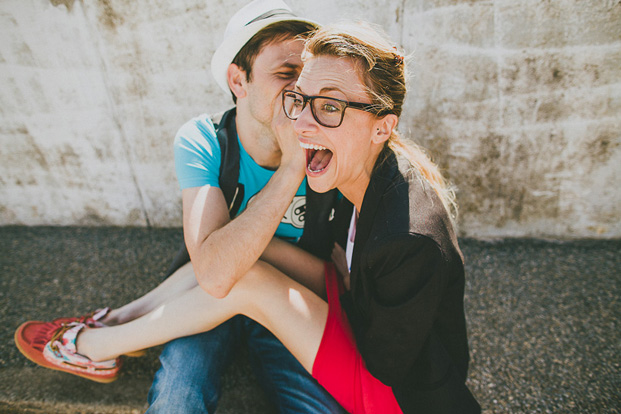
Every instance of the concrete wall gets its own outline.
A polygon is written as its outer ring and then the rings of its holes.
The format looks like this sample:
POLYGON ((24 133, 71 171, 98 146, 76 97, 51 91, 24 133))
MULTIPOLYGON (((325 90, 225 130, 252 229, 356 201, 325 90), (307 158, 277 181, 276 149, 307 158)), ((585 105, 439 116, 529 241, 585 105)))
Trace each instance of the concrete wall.
MULTIPOLYGON (((412 53, 412 85, 400 128, 426 147, 458 187, 462 235, 477 237, 518 236, 553 237, 621 237, 621 2, 617 0, 433 0, 373 1, 288 0, 295 10, 322 22, 359 17, 382 25, 397 43, 412 53)), ((174 173, 171 146, 177 127, 198 113, 220 111, 230 104, 230 98, 220 91, 208 72, 210 57, 219 42, 228 19, 246 0, 1 0, 0 5, 0 224, 181 226, 180 196, 174 173)))

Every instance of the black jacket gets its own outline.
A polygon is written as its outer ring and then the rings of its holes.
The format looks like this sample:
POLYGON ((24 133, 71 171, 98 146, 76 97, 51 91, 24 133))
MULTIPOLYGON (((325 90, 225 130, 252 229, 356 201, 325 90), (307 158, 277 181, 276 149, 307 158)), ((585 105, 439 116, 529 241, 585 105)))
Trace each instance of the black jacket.
MULTIPOLYGON (((351 290, 341 298, 356 338, 357 345, 370 372, 384 383, 392 387, 398 402, 404 412, 425 414, 438 413, 480 413, 480 407, 465 385, 469 358, 465 318, 463 309, 464 279, 463 257, 446 211, 434 190, 403 160, 398 161, 393 152, 386 148, 379 157, 364 198, 356 231, 351 269, 351 290)), ((345 199, 336 216, 337 239, 343 246, 353 206, 345 199)))

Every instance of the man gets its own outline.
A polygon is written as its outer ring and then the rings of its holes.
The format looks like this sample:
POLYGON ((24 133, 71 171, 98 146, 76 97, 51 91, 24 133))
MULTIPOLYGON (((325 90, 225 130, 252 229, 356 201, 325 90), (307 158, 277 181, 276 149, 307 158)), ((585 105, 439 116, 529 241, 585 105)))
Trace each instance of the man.
MULTIPOLYGON (((182 192, 184 239, 198 280, 202 287, 215 297, 223 297, 238 278, 242 276, 263 253, 275 235, 295 242, 306 234, 303 227, 307 186, 304 181, 291 201, 291 189, 284 189, 280 182, 287 173, 287 166, 300 150, 297 141, 279 139, 273 131, 281 116, 280 99, 282 90, 296 80, 302 68, 301 53, 303 45, 298 36, 311 30, 316 24, 295 16, 282 0, 255 0, 240 10, 230 19, 223 42, 212 58, 212 73, 224 91, 231 92, 237 109, 226 114, 221 121, 230 133, 236 129, 239 140, 239 176, 233 200, 220 183, 228 177, 220 173, 224 161, 222 144, 218 140, 216 129, 208 116, 204 115, 191 120, 180 129, 175 140, 175 163, 182 192), (231 217, 229 207, 234 205, 238 212, 231 217)), ((263 327, 245 317, 238 316, 210 332, 178 339, 167 344, 160 357, 162 366, 157 372, 148 397, 150 406, 148 413, 214 413, 220 394, 220 381, 225 367, 242 341, 248 346, 251 363, 268 394, 281 412, 327 413, 342 412, 342 408, 320 387, 277 339, 263 327)), ((307 246, 318 246, 316 237, 307 246)), ((328 241, 322 241, 328 249, 333 245, 328 241)))

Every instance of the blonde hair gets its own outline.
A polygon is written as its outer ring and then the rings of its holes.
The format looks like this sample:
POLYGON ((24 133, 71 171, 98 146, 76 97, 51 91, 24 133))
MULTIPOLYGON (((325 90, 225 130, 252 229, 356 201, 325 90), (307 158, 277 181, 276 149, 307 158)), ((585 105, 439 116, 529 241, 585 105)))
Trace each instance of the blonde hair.
MULTIPOLYGON (((334 25, 320 27, 307 41, 305 47, 305 59, 307 54, 314 56, 331 56, 352 58, 361 66, 360 74, 373 103, 376 107, 376 115, 380 117, 391 113, 400 117, 407 89, 407 70, 404 55, 390 41, 382 30, 365 22, 341 22, 334 25)), ((455 224, 457 217, 457 209, 454 190, 443 176, 438 167, 427 155, 421 147, 403 139, 398 131, 394 130, 385 144, 398 155, 405 157, 413 168, 428 182, 438 195, 451 220, 455 224)))

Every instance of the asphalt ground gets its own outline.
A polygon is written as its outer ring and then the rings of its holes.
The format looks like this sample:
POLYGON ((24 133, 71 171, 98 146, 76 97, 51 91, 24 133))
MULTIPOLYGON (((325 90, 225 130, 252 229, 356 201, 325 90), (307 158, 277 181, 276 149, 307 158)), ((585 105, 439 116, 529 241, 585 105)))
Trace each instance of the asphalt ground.
MULTIPOLYGON (((472 358, 468 384, 486 413, 621 413, 621 332, 619 325, 621 314, 621 240, 546 241, 538 240, 503 240, 487 241, 464 239, 460 243, 466 259, 467 274, 466 303, 472 358)), ((121 377, 112 384, 99 384, 70 375, 37 367, 19 353, 13 342, 14 330, 24 321, 79 315, 102 306, 120 306, 153 288, 161 279, 182 238, 181 229, 37 227, 0 227, 0 413, 142 413, 146 408, 146 397, 154 373, 157 369, 159 348, 150 349, 145 357, 126 359, 121 377)), ((243 352, 225 375, 223 395, 218 413, 274 413, 252 375, 243 352)))

